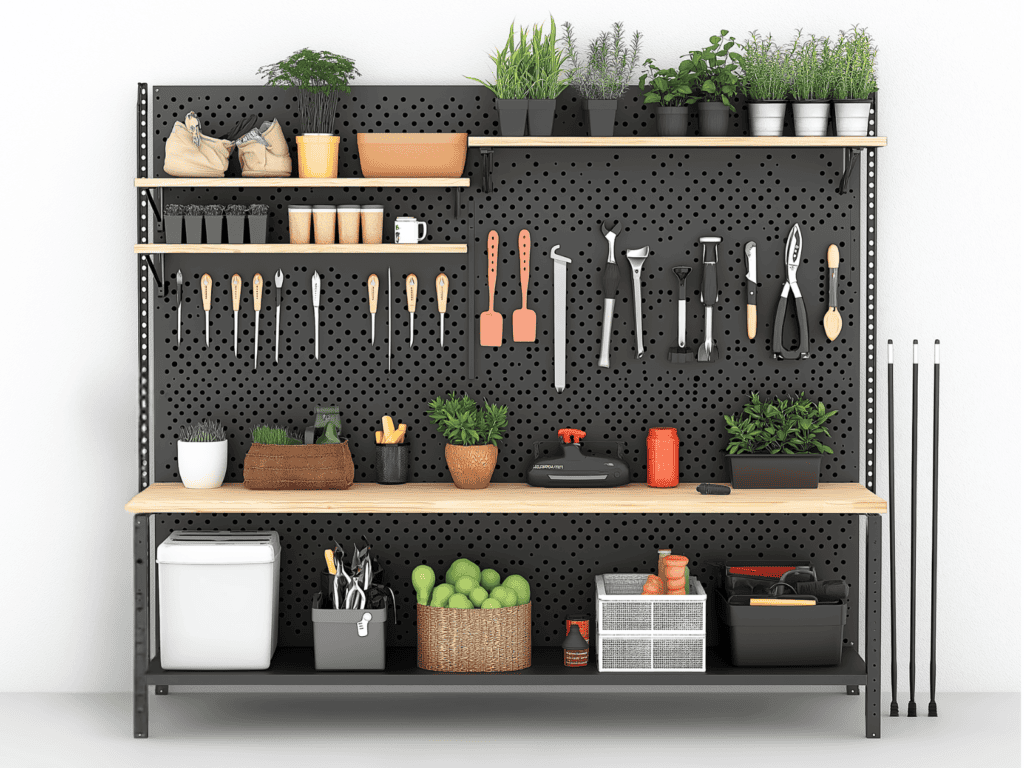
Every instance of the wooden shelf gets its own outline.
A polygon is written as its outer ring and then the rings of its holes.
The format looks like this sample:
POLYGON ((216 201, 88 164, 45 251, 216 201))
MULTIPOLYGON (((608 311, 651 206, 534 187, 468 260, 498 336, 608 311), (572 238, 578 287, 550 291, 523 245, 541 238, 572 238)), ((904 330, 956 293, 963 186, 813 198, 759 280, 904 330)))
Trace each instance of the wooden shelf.
POLYGON ((282 244, 163 244, 155 243, 138 245, 134 247, 135 254, 156 253, 222 254, 253 254, 272 253, 289 254, 310 253, 333 254, 406 254, 429 253, 463 254, 467 253, 467 246, 463 244, 432 244, 428 243, 400 245, 386 243, 377 245, 365 244, 304 245, 282 244))
POLYGON ((359 483, 344 491, 249 491, 240 484, 227 484, 213 490, 190 490, 177 483, 155 483, 134 497, 125 507, 127 511, 139 514, 174 513, 272 513, 299 514, 359 512, 427 514, 434 513, 496 513, 621 514, 640 513, 673 515, 708 514, 885 514, 887 502, 856 483, 823 483, 816 489, 782 490, 735 490, 728 496, 706 496, 695 493, 696 484, 682 484, 676 489, 653 489, 641 483, 610 489, 557 489, 535 488, 524 484, 494 483, 484 490, 461 490, 444 483, 414 483, 386 486, 373 483, 359 483))
POLYGON ((470 179, 465 177, 447 178, 373 178, 353 177, 343 178, 309 179, 293 177, 287 178, 253 178, 235 177, 213 178, 135 178, 135 188, 188 188, 201 187, 266 188, 312 188, 325 187, 329 188, 410 187, 428 187, 451 188, 470 186, 470 179))
POLYGON ((633 136, 627 137, 516 137, 470 136, 468 142, 469 147, 677 147, 726 147, 741 148, 764 147, 796 148, 809 147, 883 147, 887 145, 887 137, 838 137, 834 136, 818 137, 690 137, 633 136))

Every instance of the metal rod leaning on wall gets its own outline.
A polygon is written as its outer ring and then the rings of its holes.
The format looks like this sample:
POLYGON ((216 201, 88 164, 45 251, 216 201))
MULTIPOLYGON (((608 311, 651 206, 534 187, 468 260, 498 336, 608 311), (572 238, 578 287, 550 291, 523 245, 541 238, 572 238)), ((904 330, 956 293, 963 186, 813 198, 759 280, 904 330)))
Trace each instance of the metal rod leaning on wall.
POLYGON ((931 602, 930 643, 930 699, 928 710, 928 717, 937 717, 936 692, 936 650, 938 555, 938 484, 939 444, 939 402, 940 380, 940 341, 936 339, 934 347, 933 376, 933 411, 932 520, 931 602))
POLYGON ((888 503, 889 531, 889 550, 890 560, 889 571, 890 581, 891 689, 890 717, 899 717, 899 708, 897 695, 898 687, 897 624, 895 521, 894 514, 895 487, 894 416, 894 354, 893 341, 889 338, 888 343, 888 479, 889 486, 888 503))
POLYGON ((907 717, 916 717, 915 689, 916 685, 916 580, 917 526, 917 474, 918 452, 918 395, 919 383, 918 342, 915 338, 913 345, 912 406, 912 456, 911 479, 911 548, 910 601, 909 680, 910 694, 907 711, 907 717))

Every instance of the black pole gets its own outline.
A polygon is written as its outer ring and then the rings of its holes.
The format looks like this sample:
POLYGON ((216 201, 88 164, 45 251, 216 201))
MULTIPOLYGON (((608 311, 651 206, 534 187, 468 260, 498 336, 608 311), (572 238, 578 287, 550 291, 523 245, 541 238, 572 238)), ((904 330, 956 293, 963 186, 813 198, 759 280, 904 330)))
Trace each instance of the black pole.
POLYGON ((936 639, 937 617, 937 588, 938 538, 938 484, 939 444, 939 422, 940 342, 936 339, 934 349, 933 447, 932 520, 931 604, 930 673, 930 700, 928 710, 928 717, 937 717, 936 692, 936 639))
POLYGON ((917 542, 917 478, 918 434, 918 342, 915 338, 913 343, 912 412, 912 457, 911 480, 911 564, 910 599, 909 680, 910 694, 907 717, 916 717, 915 689, 916 685, 916 564, 917 542))
POLYGON ((898 682, 897 636, 896 581, 896 555, 894 505, 895 494, 894 425, 894 356, 893 343, 891 338, 888 342, 888 468, 889 490, 888 504, 890 547, 890 617, 891 639, 891 685, 892 693, 890 709, 890 717, 899 717, 899 708, 897 696, 898 682))

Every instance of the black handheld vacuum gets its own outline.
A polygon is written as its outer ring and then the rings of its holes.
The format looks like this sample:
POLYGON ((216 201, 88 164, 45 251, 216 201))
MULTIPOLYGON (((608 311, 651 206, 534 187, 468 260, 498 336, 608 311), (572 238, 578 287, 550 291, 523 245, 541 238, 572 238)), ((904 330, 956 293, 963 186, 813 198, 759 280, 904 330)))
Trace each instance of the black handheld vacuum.
MULTIPOLYGON (((621 486, 630 483, 630 468, 623 459, 621 443, 614 443, 617 448, 617 457, 592 455, 583 452, 580 440, 586 437, 586 431, 575 429, 560 429, 557 433, 561 440, 558 453, 536 461, 529 471, 526 478, 529 485, 538 487, 601 488, 621 486)), ((534 443, 534 455, 538 456, 540 443, 534 443)))

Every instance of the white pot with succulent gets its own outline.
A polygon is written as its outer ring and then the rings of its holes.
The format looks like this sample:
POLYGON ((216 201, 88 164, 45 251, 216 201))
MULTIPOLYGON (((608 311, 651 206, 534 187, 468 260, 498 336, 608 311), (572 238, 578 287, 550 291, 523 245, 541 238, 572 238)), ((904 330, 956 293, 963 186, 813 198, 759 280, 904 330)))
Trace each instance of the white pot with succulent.
POLYGON ((796 136, 818 137, 826 135, 829 115, 829 99, 835 74, 835 50, 827 37, 820 38, 812 34, 805 40, 799 31, 791 46, 793 111, 794 117, 794 132, 796 136))
POLYGON ((614 24, 611 32, 604 31, 591 41, 585 54, 577 48, 572 25, 568 22, 563 24, 565 49, 570 65, 569 82, 574 86, 585 101, 584 123, 590 136, 613 136, 618 102, 638 65, 641 47, 641 32, 634 32, 631 41, 627 42, 623 24, 619 21, 614 24))
POLYGON ((742 88, 747 100, 750 132, 752 136, 782 136, 792 75, 792 48, 779 48, 770 35, 761 37, 755 30, 742 46, 743 53, 740 59, 742 70, 742 88))
POLYGON ((183 426, 180 432, 177 448, 179 477, 186 488, 193 489, 211 489, 221 487, 226 473, 228 454, 228 443, 224 428, 218 420, 205 420, 196 424, 183 426))
POLYGON ((877 49, 872 44, 872 39, 866 30, 855 25, 851 30, 841 32, 835 51, 835 79, 832 90, 837 136, 863 137, 868 135, 872 105, 872 97, 877 91, 875 64, 877 49))

